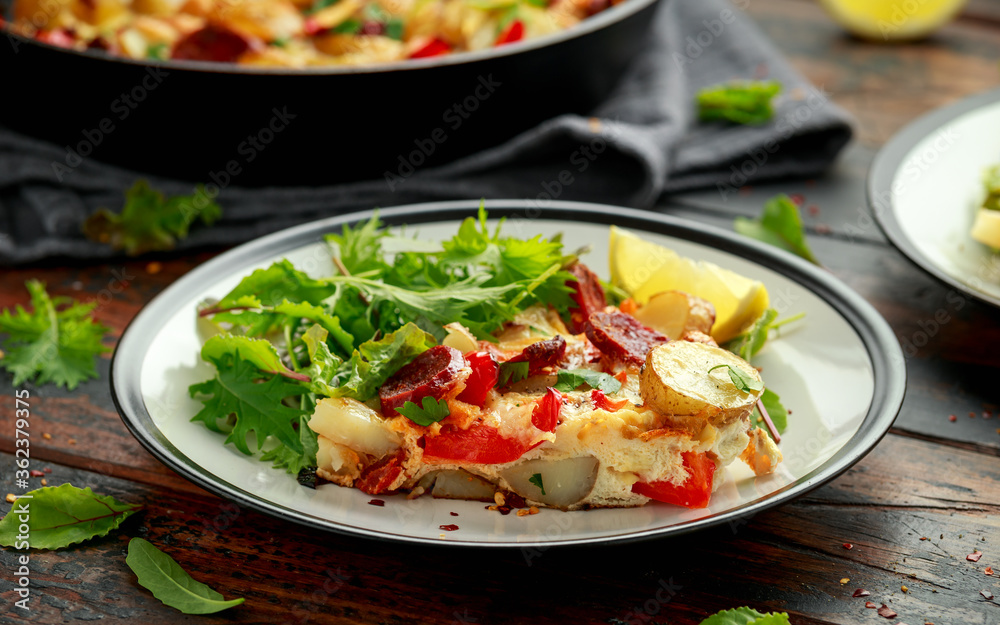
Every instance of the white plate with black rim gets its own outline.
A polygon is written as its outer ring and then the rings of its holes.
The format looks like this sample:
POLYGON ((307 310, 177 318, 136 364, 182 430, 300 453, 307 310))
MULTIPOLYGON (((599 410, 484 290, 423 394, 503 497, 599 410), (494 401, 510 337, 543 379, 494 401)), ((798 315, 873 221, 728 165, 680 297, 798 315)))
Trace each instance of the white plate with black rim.
MULTIPOLYGON (((810 491, 845 471, 873 448, 890 427, 903 401, 906 371, 899 345, 887 324, 868 303, 828 273, 789 254, 727 232, 665 216, 618 207, 553 201, 541 209, 525 200, 488 200, 490 218, 508 217, 504 232, 520 237, 561 233, 567 250, 589 245, 592 250, 583 260, 600 275, 608 277, 608 225, 615 224, 690 257, 704 259, 763 281, 781 314, 806 313, 798 328, 769 343, 755 359, 767 383, 793 412, 781 444, 785 460, 774 475, 756 478, 738 461, 706 509, 692 510, 654 502, 642 507, 565 512, 543 508, 540 514, 520 517, 488 511, 481 502, 386 496, 384 507, 369 505, 370 495, 329 484, 313 489, 300 486, 294 477, 223 444, 223 436, 189 420, 202 406, 187 395, 188 385, 213 377, 213 369, 199 358, 201 344, 196 327, 196 305, 205 298, 224 296, 245 274, 285 257, 315 277, 334 272, 322 235, 371 216, 369 212, 346 215, 291 228, 248 243, 224 253, 182 277, 151 301, 125 330, 113 357, 111 382, 114 399, 125 424, 152 454, 190 481, 236 503, 293 522, 339 532, 400 541, 468 546, 535 547, 634 540, 682 533, 744 518, 810 491), (442 525, 458 525, 457 531, 442 531, 442 525)), ((423 204, 380 210, 379 217, 391 226, 408 225, 407 231, 432 241, 452 236, 462 218, 475 214, 479 202, 462 201, 423 204)))
POLYGON ((971 238, 970 232, 976 210, 984 198, 983 173, 987 167, 1000 163, 1000 90, 993 90, 929 113, 904 128, 881 149, 871 167, 867 183, 869 205, 886 236, 910 260, 932 275, 972 298, 1000 307, 1000 256, 971 238))

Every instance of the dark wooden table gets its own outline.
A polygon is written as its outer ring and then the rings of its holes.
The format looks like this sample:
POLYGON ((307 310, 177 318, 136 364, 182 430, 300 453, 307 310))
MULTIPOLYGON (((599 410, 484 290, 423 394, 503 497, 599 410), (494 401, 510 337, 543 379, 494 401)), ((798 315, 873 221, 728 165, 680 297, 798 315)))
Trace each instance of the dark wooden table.
MULTIPOLYGON (((1000 9, 995 2, 972 2, 964 16, 924 43, 899 46, 874 45, 846 37, 812 1, 756 0, 747 9, 800 70, 858 118, 857 138, 828 177, 755 188, 724 200, 714 191, 687 194, 662 205, 662 211, 728 228, 734 215, 757 215, 763 200, 778 192, 801 193, 815 210, 805 213, 811 242, 823 264, 872 303, 885 316, 902 342, 910 339, 942 310, 950 318, 907 362, 909 378, 906 400, 894 427, 876 449, 843 476, 804 497, 735 525, 680 538, 609 547, 551 549, 528 562, 521 551, 448 550, 385 543, 307 529, 236 507, 197 488, 157 462, 126 431, 113 407, 108 388, 108 359, 100 363, 101 378, 71 392, 30 386, 33 437, 34 465, 51 467, 50 484, 72 482, 147 508, 110 535, 64 551, 31 553, 31 621, 50 623, 89 621, 156 624, 185 622, 332 623, 696 623, 712 612, 742 605, 790 612, 794 623, 881 623, 882 619, 851 593, 859 587, 872 592, 868 600, 889 606, 900 615, 886 623, 1000 623, 1000 604, 979 593, 1000 595, 1000 355, 1000 311, 963 299, 948 298, 949 289, 923 273, 891 247, 871 220, 863 198, 863 179, 874 152, 905 123, 932 109, 995 86, 1000 82, 1000 9), (246 597, 245 605, 211 617, 187 617, 162 605, 139 586, 124 562, 127 540, 142 535, 168 551, 194 576, 227 594, 246 597), (656 598, 664 584, 676 591, 665 604, 656 598), (965 560, 975 549, 985 552, 978 564, 965 560)), ((4 270, 0 275, 0 308, 25 302, 24 280, 43 279, 53 292, 102 302, 95 315, 118 335, 145 301, 212 254, 165 258, 155 274, 146 261, 4 270)), ((12 476, 13 390, 7 376, 1 382, 0 461, 6 481, 12 476)), ((17 622, 23 613, 13 611, 15 551, 0 552, 0 622, 17 622)))

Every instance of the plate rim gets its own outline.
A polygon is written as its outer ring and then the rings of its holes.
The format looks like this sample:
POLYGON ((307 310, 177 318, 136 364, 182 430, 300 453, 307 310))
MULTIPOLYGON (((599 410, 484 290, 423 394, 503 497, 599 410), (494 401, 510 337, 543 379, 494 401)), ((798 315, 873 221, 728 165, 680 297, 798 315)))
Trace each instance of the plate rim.
MULTIPOLYGON (((798 479, 766 495, 733 508, 700 519, 655 528, 591 537, 545 540, 485 542, 450 538, 446 540, 371 530, 304 514, 250 493, 210 473, 171 445, 154 424, 141 395, 141 367, 136 364, 144 359, 155 333, 147 331, 178 312, 185 300, 170 297, 209 276, 230 272, 323 239, 323 234, 370 217, 375 210, 355 212, 298 225, 239 245, 204 263, 179 278, 149 301, 126 326, 114 351, 110 366, 111 395, 121 420, 142 446, 163 464, 192 483, 220 497, 281 520, 346 535, 406 543, 489 548, 547 548, 559 546, 632 542, 658 537, 679 535, 754 515, 818 488, 838 476, 870 452, 887 433, 902 406, 906 385, 906 369, 902 351, 889 325, 869 303, 830 273, 787 252, 718 228, 668 215, 603 204, 561 201, 536 202, 528 200, 488 200, 491 218, 526 215, 538 219, 618 226, 674 237, 736 255, 789 278, 824 301, 856 332, 868 354, 873 374, 873 396, 858 430, 825 462, 798 479)), ((471 215, 481 203, 476 199, 413 204, 378 210, 379 218, 389 225, 455 221, 471 215)))
POLYGON ((866 184, 866 200, 877 224, 888 239, 907 259, 922 270, 973 299, 1000 309, 1000 298, 977 290, 946 272, 923 253, 905 233, 895 211, 895 200, 891 189, 895 178, 907 155, 926 137, 958 118, 985 106, 1000 102, 1000 87, 968 97, 950 105, 933 110, 911 122, 893 136, 877 153, 869 169, 866 184), (881 209, 879 197, 888 194, 890 205, 881 209))

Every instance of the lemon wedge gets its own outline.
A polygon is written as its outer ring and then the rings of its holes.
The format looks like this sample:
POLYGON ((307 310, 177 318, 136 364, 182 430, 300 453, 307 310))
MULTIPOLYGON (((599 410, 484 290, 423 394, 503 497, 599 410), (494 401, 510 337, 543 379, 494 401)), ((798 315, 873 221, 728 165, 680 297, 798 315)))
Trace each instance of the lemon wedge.
POLYGON ((712 337, 720 344, 729 341, 750 326, 769 307, 769 296, 763 283, 741 275, 712 263, 684 257, 672 250, 645 240, 628 231, 612 226, 610 232, 610 262, 611 282, 626 291, 642 306, 654 295, 666 291, 682 291, 702 298, 712 303, 716 310, 716 319, 711 332, 712 337))
POLYGON ((916 39, 927 35, 952 19, 965 3, 966 0, 820 0, 828 12, 840 25, 857 36, 879 41, 890 41, 916 39))

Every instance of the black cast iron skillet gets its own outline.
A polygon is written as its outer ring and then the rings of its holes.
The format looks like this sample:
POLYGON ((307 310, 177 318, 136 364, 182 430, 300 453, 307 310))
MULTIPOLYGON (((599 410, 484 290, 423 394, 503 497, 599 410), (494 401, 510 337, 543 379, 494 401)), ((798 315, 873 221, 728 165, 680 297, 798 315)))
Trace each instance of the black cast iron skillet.
MULTIPOLYGON (((0 62, 9 91, 0 101, 0 123, 25 134, 53 141, 63 148, 64 157, 53 164, 54 171, 75 167, 80 158, 93 158, 135 170, 201 182, 242 186, 325 184, 409 174, 410 168, 426 168, 495 145, 551 117, 568 112, 586 114, 610 92, 635 54, 646 44, 658 0, 626 0, 566 31, 489 50, 375 66, 298 70, 253 68, 219 63, 140 61, 111 57, 100 51, 76 52, 5 33, 0 38, 0 62)), ((9 14, 11 0, 0 0, 9 14)))

